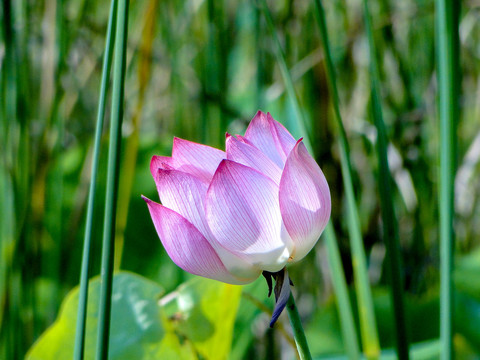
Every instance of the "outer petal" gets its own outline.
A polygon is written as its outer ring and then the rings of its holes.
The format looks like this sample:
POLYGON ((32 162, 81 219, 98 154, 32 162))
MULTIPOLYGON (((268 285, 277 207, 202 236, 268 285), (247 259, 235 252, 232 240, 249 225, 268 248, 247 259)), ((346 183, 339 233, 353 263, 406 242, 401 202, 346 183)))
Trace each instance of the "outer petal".
POLYGON ((204 200, 207 190, 207 185, 195 176, 181 171, 169 169, 158 169, 155 179, 159 196, 163 205, 179 214, 195 226, 205 237, 209 238, 210 231, 206 222, 204 211, 204 200))
POLYGON ((282 158, 284 162, 294 147, 297 141, 295 139, 290 133, 282 124, 275 120, 273 118, 270 113, 267 113, 267 120, 269 121, 271 130, 274 135, 278 140, 277 145, 280 145, 282 152, 282 158))
POLYGON ((230 272, 238 278, 245 279, 254 279, 260 275, 261 269, 254 266, 242 257, 229 251, 216 240, 209 227, 205 218, 204 205, 205 198, 207 191, 207 185, 199 179, 193 175, 176 170, 172 170, 158 169, 157 176, 155 180, 160 198, 163 205, 179 214, 196 227, 207 240, 230 272))
POLYGON ((221 160, 226 158, 226 154, 225 152, 215 148, 178 138, 174 138, 172 153, 172 157, 174 162, 174 167, 178 170, 189 173, 198 177, 208 183, 210 182, 216 169, 221 160))
POLYGON ((170 157, 162 156, 158 156, 154 155, 151 160, 150 166, 150 170, 153 177, 155 179, 157 175, 157 170, 159 169, 163 169, 168 168, 173 166, 173 159, 170 157))
POLYGON ((290 256, 293 244, 283 224, 278 203, 278 188, 273 181, 252 168, 227 160, 223 160, 217 169, 207 193, 206 204, 206 215, 209 226, 216 239, 227 249, 240 255, 248 258, 251 263, 263 270, 274 272, 278 271, 284 267, 290 256))
POLYGON ((260 111, 259 110, 246 129, 245 137, 264 153, 282 169, 288 155, 295 144, 295 140, 287 130, 279 123, 272 118, 270 114, 266 114, 260 111))
POLYGON ((303 258, 312 248, 315 244, 329 220, 331 208, 331 202, 329 188, 326 180, 320 168, 313 158, 310 156, 303 143, 299 140, 287 159, 280 184, 280 191, 279 196, 281 213, 286 227, 295 244, 295 249, 293 255, 293 261, 297 261, 303 258))
POLYGON ((227 134, 226 143, 226 147, 227 159, 231 160, 244 165, 254 168, 274 181, 278 185, 280 182, 282 171, 273 161, 246 139, 239 138, 240 140, 234 136, 227 134))
POLYGON ((147 203, 151 216, 158 234, 166 251, 172 260, 180 267, 186 271, 193 274, 233 284, 244 284, 252 281, 252 278, 246 281, 240 280, 229 273, 212 247, 199 231, 189 222, 179 214, 169 209, 146 198, 144 198, 147 203))

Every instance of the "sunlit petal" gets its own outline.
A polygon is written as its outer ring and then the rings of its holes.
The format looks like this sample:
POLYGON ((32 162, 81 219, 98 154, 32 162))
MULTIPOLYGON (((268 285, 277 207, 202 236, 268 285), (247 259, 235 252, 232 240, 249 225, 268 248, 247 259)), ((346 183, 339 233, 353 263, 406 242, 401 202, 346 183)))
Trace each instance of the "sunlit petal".
POLYGON ((226 158, 226 153, 218 149, 212 147, 178 138, 174 138, 172 153, 172 157, 174 162, 174 167, 178 170, 189 173, 198 177, 207 183, 210 182, 217 167, 221 160, 226 158))
POLYGON ((227 135, 226 142, 226 147, 227 159, 231 160, 236 162, 253 168, 264 174, 278 184, 279 184, 282 172, 280 168, 268 157, 261 151, 248 141, 248 140, 229 135, 227 135))
POLYGON ((279 123, 272 118, 270 114, 266 114, 260 111, 259 110, 246 129, 245 137, 264 153, 276 164, 281 168, 284 166, 287 156, 295 144, 295 140, 287 130, 279 123))
POLYGON ((186 271, 193 274, 233 284, 244 284, 250 282, 252 279, 246 281, 238 279, 229 273, 214 250, 202 234, 188 221, 178 213, 148 199, 144 198, 147 203, 153 222, 163 245, 170 258, 180 267, 186 271))
POLYGON ((158 169, 155 179, 160 200, 164 206, 178 213, 194 225, 205 237, 209 238, 210 231, 206 222, 204 211, 204 200, 207 190, 207 185, 198 178, 190 174, 175 170, 170 170, 158 169))
POLYGON ((297 142, 295 139, 282 124, 275 120, 273 118, 270 113, 267 113, 267 120, 269 121, 271 132, 273 133, 276 140, 277 149, 278 149, 281 155, 283 162, 285 162, 288 156, 297 142))
POLYGON ((304 257, 311 249, 315 244, 326 225, 330 216, 331 204, 329 188, 323 173, 318 165, 308 152, 300 139, 287 159, 285 167, 280 184, 280 207, 283 220, 287 229, 295 244, 295 249, 293 255, 293 261, 297 261, 304 257))
POLYGON ((278 188, 272 180, 253 169, 229 160, 222 160, 207 192, 206 205, 206 215, 209 226, 216 239, 226 248, 247 257, 252 263, 262 269, 274 272, 280 270, 288 261, 293 244, 283 224, 278 203, 278 188))
POLYGON ((216 252, 229 271, 239 278, 249 279, 258 277, 262 269, 256 267, 251 264, 240 255, 231 252, 217 241, 213 235, 206 221, 204 209, 204 203, 207 190, 207 185, 195 176, 176 170, 167 170, 159 169, 157 172, 156 183, 160 199, 163 205, 179 214, 195 226, 207 240, 216 252))

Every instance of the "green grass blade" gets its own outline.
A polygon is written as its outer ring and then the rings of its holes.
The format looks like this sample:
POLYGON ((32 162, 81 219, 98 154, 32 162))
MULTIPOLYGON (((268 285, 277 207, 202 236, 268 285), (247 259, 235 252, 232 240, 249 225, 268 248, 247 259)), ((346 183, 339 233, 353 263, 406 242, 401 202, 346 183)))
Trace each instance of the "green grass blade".
POLYGON ((266 0, 261 0, 261 8, 268 27, 274 41, 274 47, 276 58, 280 68, 287 92, 289 98, 291 102, 295 112, 297 124, 301 134, 305 135, 303 142, 312 155, 313 154, 310 139, 306 127, 306 122, 297 97, 294 86, 293 81, 286 63, 284 54, 273 23, 272 17, 267 5, 266 0))
POLYGON ((13 185, 10 176, 6 170, 3 157, 0 161, 0 199, 3 211, 0 217, 0 311, 0 322, 2 325, 0 328, 0 357, 5 359, 14 358, 12 347, 13 341, 10 337, 13 331, 12 311, 9 307, 9 302, 12 273, 11 269, 14 257, 15 233, 15 211, 13 191, 13 185))
POLYGON ((13 261, 13 251, 15 244, 15 223, 16 225, 14 186, 12 175, 12 161, 14 150, 9 139, 10 128, 15 125, 16 115, 16 105, 15 66, 15 61, 12 40, 12 26, 11 5, 9 1, 4 1, 1 10, 1 33, 4 46, 4 53, 0 68, 0 134, 1 138, 0 149, 0 202, 3 208, 0 217, 0 323, 4 326, 0 327, 0 351, 3 347, 3 357, 10 356, 10 344, 7 339, 7 334, 10 329, 8 310, 8 301, 10 268, 13 261))
POLYGON ((155 36, 155 28, 157 16, 158 0, 149 0, 147 7, 146 5, 141 41, 139 45, 138 66, 138 98, 137 103, 131 117, 131 122, 132 130, 124 145, 124 156, 122 162, 122 176, 119 181, 119 193, 124 195, 118 203, 115 243, 114 271, 120 270, 122 259, 125 240, 125 232, 127 224, 129 206, 134 179, 140 140, 140 128, 146 95, 148 85, 152 76, 152 63, 153 43, 155 36))
MULTIPOLYGON (((207 0, 208 24, 207 66, 208 79, 205 85, 208 96, 214 96, 217 102, 219 110, 219 125, 221 129, 227 129, 228 124, 227 117, 223 110, 226 100, 228 88, 226 87, 227 81, 226 77, 227 73, 227 55, 228 51, 224 39, 224 18, 225 18, 223 6, 221 1, 207 0)), ((222 131, 218 132, 220 144, 224 142, 224 135, 222 131)))
POLYGON ((258 109, 263 109, 265 102, 264 96, 265 74, 265 65, 264 52, 262 48, 262 11, 257 7, 254 9, 255 13, 255 46, 256 66, 255 89, 255 94, 256 102, 258 109))
MULTIPOLYGON (((340 315, 342 319, 342 329, 347 347, 347 353, 355 359, 359 357, 359 349, 348 292, 343 268, 340 259, 338 245, 336 241, 333 226, 329 223, 325 231, 326 243, 328 251, 329 260, 329 264, 333 278, 334 287, 339 307, 340 315)), ((295 92, 291 75, 286 64, 285 58, 273 24, 272 18, 267 6, 266 2, 262 0, 262 10, 264 15, 267 20, 267 24, 272 35, 275 40, 275 45, 277 60, 280 66, 283 77, 289 98, 292 103, 296 113, 296 121, 303 134, 307 134, 306 130, 305 121, 295 92)), ((313 154, 313 150, 307 135, 304 142, 309 152, 313 154)))
POLYGON ((317 19, 325 52, 326 69, 329 82, 329 87, 333 100, 333 105, 337 127, 340 150, 341 167, 343 180, 348 206, 348 211, 347 216, 352 252, 352 258, 360 321, 361 333, 363 341, 364 352, 369 357, 375 358, 379 356, 380 349, 370 286, 367 273, 366 258, 361 235, 359 217, 354 194, 348 143, 340 111, 340 105, 336 80, 335 70, 333 65, 325 18, 325 14, 320 0, 315 0, 317 12, 317 19))
POLYGON ((367 0, 363 1, 364 18, 368 41, 370 60, 371 99, 372 113, 375 126, 377 130, 377 141, 376 146, 378 162, 378 176, 384 241, 386 246, 387 253, 387 264, 390 277, 391 295, 394 311, 394 320, 396 336, 396 346, 399 359, 408 359, 409 355, 403 292, 403 280, 401 272, 401 260, 398 227, 392 200, 393 196, 391 187, 392 180, 387 157, 387 146, 388 142, 381 105, 380 92, 380 79, 372 30, 372 25, 367 0))
POLYGON ((453 359, 453 347, 452 343, 453 331, 452 321, 453 317, 452 282, 454 240, 453 227, 453 192, 455 168, 455 152, 456 124, 458 120, 458 98, 459 88, 458 71, 459 57, 458 30, 459 2, 446 0, 436 0, 436 34, 437 62, 436 69, 438 82, 440 127, 439 174, 439 196, 440 246, 440 321, 441 359, 453 359))
POLYGON ((117 0, 112 0, 107 30, 105 52, 103 61, 101 82, 95 134, 94 147, 92 161, 91 179, 89 192, 84 239, 83 255, 81 268, 80 287, 76 332, 74 355, 74 360, 79 360, 84 358, 85 335, 88 297, 88 285, 90 262, 90 253, 94 212, 94 207, 98 169, 99 165, 101 140, 104 121, 106 97, 111 67, 114 41, 114 35, 113 31, 116 23, 116 14, 117 0))
POLYGON ((96 358, 99 360, 108 359, 108 348, 111 308, 111 298, 113 278, 113 266, 116 214, 116 208, 118 188, 119 164, 121 141, 121 128, 123 116, 124 89, 126 60, 126 42, 128 30, 128 0, 121 0, 118 5, 116 21, 113 83, 109 147, 107 177, 106 197, 102 255, 102 265, 101 269, 102 283, 100 297, 98 332, 96 358))
POLYGON ((328 256, 329 266, 331 270, 332 278, 332 284, 334 288, 341 324, 342 333, 345 346, 345 352, 348 356, 349 359, 360 359, 360 352, 356 328, 354 322, 351 303, 348 293, 348 289, 344 273, 341 259, 336 237, 332 223, 329 221, 324 233, 328 256))
POLYGON ((28 133, 23 112, 18 110, 22 94, 21 81, 25 74, 18 74, 22 64, 20 54, 20 43, 18 26, 21 20, 18 15, 17 11, 24 3, 8 0, 2 2, 0 23, 1 28, 3 53, 0 60, 0 77, 1 81, 0 100, 0 137, 0 155, 1 177, 0 184, 2 211, 0 223, 0 277, 0 307, 0 356, 7 359, 22 358, 24 354, 23 343, 24 339, 28 338, 28 333, 21 337, 15 335, 22 332, 22 326, 27 320, 22 321, 22 310, 27 309, 33 311, 28 301, 33 300, 33 296, 22 302, 20 300, 22 295, 32 290, 32 281, 22 281, 31 274, 30 269, 22 269, 18 260, 23 255, 19 250, 19 246, 22 241, 19 230, 22 226, 26 217, 27 199, 30 192, 28 179, 25 175, 29 165, 27 161, 30 150, 27 145, 21 142, 28 133))

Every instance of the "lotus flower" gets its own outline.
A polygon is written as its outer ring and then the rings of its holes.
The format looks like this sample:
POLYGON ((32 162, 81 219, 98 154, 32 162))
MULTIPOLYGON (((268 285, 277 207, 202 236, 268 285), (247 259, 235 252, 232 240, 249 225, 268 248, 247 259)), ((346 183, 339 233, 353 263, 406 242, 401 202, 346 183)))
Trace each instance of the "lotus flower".
POLYGON ((263 272, 267 274, 278 273, 289 263, 294 263, 304 258, 316 243, 330 217, 331 203, 328 185, 320 168, 308 152, 301 139, 296 141, 288 131, 269 114, 259 111, 251 121, 244 136, 226 134, 226 152, 211 147, 174 137, 172 157, 156 156, 152 158, 150 168, 158 190, 161 204, 145 198, 156 230, 167 253, 178 266, 190 273, 232 284, 245 284, 253 281, 263 272))

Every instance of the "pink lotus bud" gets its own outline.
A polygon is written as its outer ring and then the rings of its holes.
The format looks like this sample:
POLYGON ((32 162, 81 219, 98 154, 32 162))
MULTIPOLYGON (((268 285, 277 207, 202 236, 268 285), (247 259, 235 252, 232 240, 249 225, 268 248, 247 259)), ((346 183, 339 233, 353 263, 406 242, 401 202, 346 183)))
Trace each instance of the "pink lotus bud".
POLYGON ((327 182, 320 168, 306 149, 301 139, 296 141, 288 131, 268 114, 259 111, 249 125, 244 136, 226 134, 226 152, 204 145, 175 138, 171 157, 153 156, 151 163, 151 169, 162 204, 144 198, 159 236, 168 254, 177 265, 190 273, 232 284, 245 284, 253 281, 264 271, 275 273, 283 269, 287 263, 299 261, 312 249, 329 220, 331 207, 330 193, 327 182))

